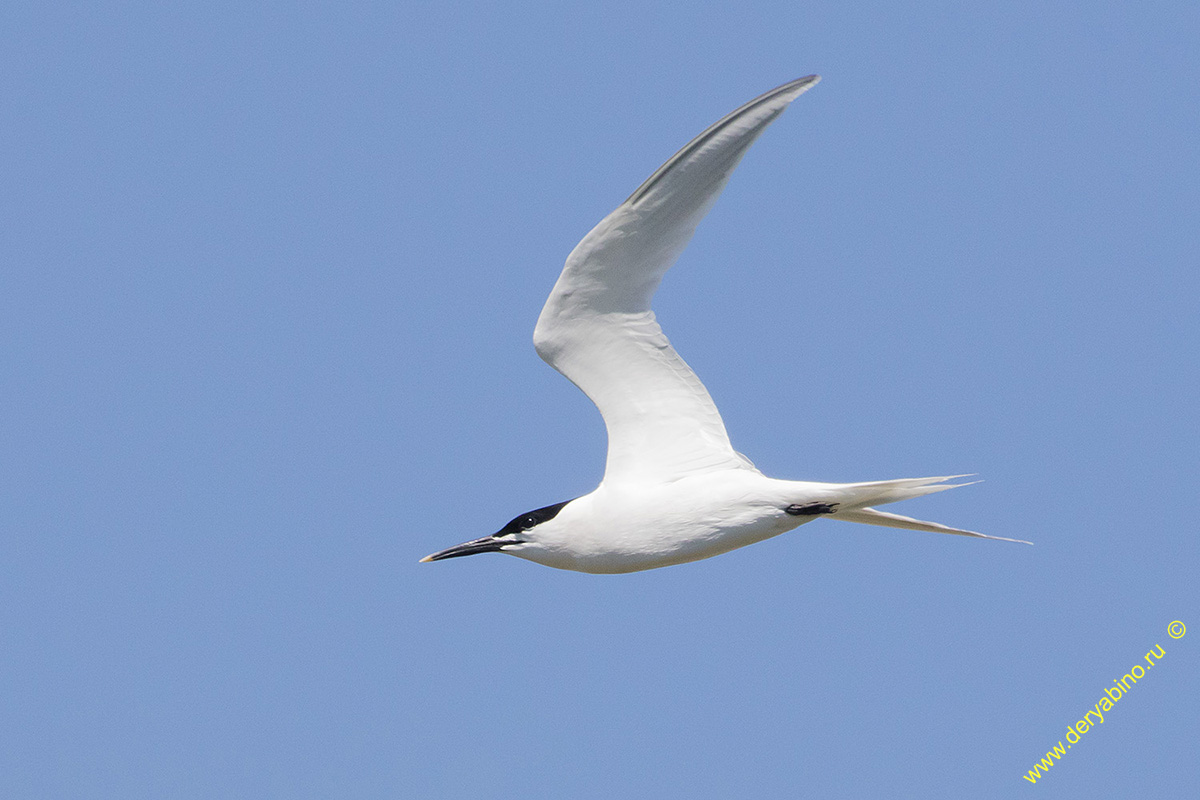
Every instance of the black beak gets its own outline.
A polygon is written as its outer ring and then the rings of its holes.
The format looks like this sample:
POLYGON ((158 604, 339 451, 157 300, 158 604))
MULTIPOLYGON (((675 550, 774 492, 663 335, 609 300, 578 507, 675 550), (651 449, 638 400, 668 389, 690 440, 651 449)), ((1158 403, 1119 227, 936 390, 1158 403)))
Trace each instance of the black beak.
POLYGON ((463 543, 432 554, 420 559, 421 563, 434 561, 489 552, 497 552, 507 545, 520 543, 512 539, 500 539, 493 536, 488 536, 482 538, 463 543))

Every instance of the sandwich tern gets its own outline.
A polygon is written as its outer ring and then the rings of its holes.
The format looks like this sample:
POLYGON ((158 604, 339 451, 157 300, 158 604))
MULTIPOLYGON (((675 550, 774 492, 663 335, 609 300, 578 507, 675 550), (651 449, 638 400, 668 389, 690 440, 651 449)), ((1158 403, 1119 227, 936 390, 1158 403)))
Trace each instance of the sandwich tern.
POLYGON ((965 485, 944 483, 962 475, 841 484, 770 479, 732 447, 719 412, 699 378, 673 349, 651 311, 651 299, 664 275, 681 254, 748 148, 793 100, 817 83, 819 76, 812 75, 786 83, 746 103, 705 130, 654 172, 631 196, 584 237, 570 255, 537 321, 533 341, 539 355, 592 399, 604 418, 608 436, 606 469, 600 485, 589 494, 519 515, 495 533, 425 556, 423 563, 486 552, 506 553, 552 567, 594 573, 624 573, 695 561, 776 536, 819 518, 1017 542, 881 511, 873 507, 965 485))

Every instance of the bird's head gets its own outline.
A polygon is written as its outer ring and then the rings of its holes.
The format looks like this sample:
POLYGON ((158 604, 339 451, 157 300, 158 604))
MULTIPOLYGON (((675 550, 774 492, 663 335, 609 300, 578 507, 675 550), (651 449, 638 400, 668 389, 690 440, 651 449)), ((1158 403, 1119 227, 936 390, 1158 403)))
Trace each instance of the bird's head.
POLYGON ((527 512, 516 517, 494 534, 457 545, 424 557, 419 561, 424 562, 435 561, 487 552, 508 552, 515 555, 521 555, 522 550, 538 550, 539 537, 548 531, 548 525, 571 500, 527 512))

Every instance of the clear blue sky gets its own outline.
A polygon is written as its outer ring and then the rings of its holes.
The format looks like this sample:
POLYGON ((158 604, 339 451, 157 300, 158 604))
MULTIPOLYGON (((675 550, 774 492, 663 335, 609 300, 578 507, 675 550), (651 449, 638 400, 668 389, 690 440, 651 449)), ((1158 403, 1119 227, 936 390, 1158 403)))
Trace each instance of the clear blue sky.
POLYGON ((0 796, 15 798, 280 798, 1185 797, 1200 792, 1200 533, 1197 529, 1200 197, 1200 14, 1195 3, 747 3, 474 4, 426 3, 4 3, 0 21, 0 796), (660 321, 720 404, 735 445, 772 476, 839 481, 978 472, 985 483, 893 507, 901 513, 1037 543, 1032 547, 818 521, 791 534, 704 562, 626 576, 582 576, 496 555, 417 565, 427 552, 492 532, 517 513, 588 492, 602 476, 605 430, 591 403, 536 357, 529 340, 539 308, 575 242, 693 134, 757 93, 812 71, 824 75, 757 143, 657 298, 660 321), (1033 787, 1021 777, 1155 644, 1167 655, 1033 787), (1172 619, 1193 627, 1182 640, 1166 635, 1172 619))

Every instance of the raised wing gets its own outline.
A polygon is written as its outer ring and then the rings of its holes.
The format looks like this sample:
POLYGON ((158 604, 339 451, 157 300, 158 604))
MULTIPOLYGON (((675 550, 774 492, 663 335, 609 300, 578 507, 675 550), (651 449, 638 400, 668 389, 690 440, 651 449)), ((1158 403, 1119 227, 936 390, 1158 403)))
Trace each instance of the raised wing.
POLYGON ((718 410, 698 377, 672 348, 649 305, 664 274, 678 258, 748 148, 789 103, 819 80, 815 75, 789 82, 756 98, 709 127, 658 169, 619 207, 598 224, 573 250, 539 317, 533 340, 540 356, 592 398, 605 420, 609 439, 605 483, 669 481, 701 471, 755 468, 732 448, 718 410))

